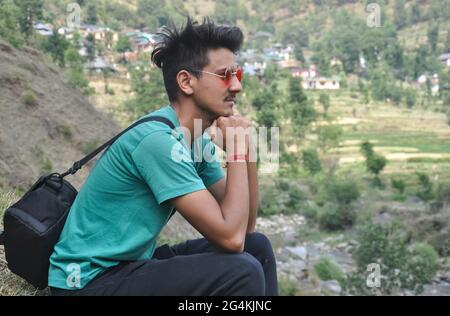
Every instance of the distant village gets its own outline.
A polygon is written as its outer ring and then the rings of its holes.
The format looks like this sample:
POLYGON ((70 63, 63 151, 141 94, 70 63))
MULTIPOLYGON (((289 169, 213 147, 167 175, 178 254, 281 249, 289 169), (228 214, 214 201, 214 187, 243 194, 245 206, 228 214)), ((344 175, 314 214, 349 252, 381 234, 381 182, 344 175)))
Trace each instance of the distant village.
MULTIPOLYGON (((55 31, 67 40, 72 40, 75 33, 80 34, 80 44, 79 55, 87 57, 86 37, 91 33, 94 37, 96 42, 101 42, 108 51, 101 56, 97 54, 93 60, 88 61, 84 66, 89 73, 96 72, 101 73, 105 68, 118 77, 130 79, 129 68, 120 61, 130 64, 136 63, 140 56, 150 55, 160 39, 157 34, 138 30, 130 30, 119 33, 108 28, 96 25, 82 24, 75 28, 61 27, 55 31), (114 49, 121 36, 126 36, 129 40, 129 50, 121 54, 117 53, 114 49)), ((316 66, 312 64, 307 67, 303 67, 301 62, 295 59, 294 51, 295 47, 291 45, 283 45, 279 43, 273 43, 262 49, 246 49, 237 56, 238 63, 242 66, 245 74, 251 76, 263 76, 268 63, 276 63, 279 69, 287 70, 294 77, 301 79, 301 86, 307 90, 337 90, 341 88, 339 76, 326 77, 320 74, 316 66)), ((437 74, 424 73, 409 83, 419 88, 429 84, 432 95, 437 95, 439 91, 439 79, 437 74)), ((36 33, 42 36, 52 36, 55 28, 50 24, 38 23, 33 26, 36 33)), ((268 32, 259 32, 252 35, 252 40, 264 39, 269 44, 274 35, 268 32)), ((450 68, 450 52, 439 57, 441 63, 450 68)), ((342 62, 336 58, 331 58, 330 63, 331 67, 342 66, 342 62)), ((367 68, 364 58, 360 56, 360 69, 367 68)))

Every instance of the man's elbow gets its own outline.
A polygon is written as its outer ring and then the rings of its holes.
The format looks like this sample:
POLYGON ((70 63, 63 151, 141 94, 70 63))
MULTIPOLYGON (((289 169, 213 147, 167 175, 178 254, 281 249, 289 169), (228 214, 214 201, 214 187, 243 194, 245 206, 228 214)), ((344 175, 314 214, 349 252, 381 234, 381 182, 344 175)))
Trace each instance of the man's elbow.
POLYGON ((241 253, 244 251, 245 239, 246 238, 239 237, 235 237, 230 239, 225 243, 221 246, 228 252, 233 253, 241 253))

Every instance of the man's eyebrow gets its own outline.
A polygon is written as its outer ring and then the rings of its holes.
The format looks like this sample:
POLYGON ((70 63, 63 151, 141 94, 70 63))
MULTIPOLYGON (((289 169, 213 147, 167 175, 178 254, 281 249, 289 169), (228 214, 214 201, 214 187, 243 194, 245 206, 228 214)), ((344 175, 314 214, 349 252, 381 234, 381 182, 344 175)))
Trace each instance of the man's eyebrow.
POLYGON ((218 72, 222 72, 226 70, 228 68, 232 69, 233 72, 238 66, 236 65, 232 65, 234 66, 229 67, 231 66, 225 66, 220 68, 215 71, 218 72))
POLYGON ((223 72, 229 67, 226 66, 224 67, 222 67, 216 70, 215 72, 223 72))

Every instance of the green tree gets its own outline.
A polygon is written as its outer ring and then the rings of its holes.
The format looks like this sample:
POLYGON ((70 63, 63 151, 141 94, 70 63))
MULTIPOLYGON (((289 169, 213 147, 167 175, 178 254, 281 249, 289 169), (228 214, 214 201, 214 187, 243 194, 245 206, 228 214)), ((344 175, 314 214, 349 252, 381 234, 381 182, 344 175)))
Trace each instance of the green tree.
POLYGON ((370 101, 369 96, 369 91, 366 84, 364 82, 361 78, 358 77, 358 88, 360 93, 363 97, 363 103, 365 104, 369 104, 370 101))
POLYGON ((42 44, 42 49, 47 52, 51 55, 54 61, 58 63, 60 67, 65 67, 65 51, 69 46, 69 42, 63 37, 54 30, 53 35, 46 38, 42 44))
POLYGON ((395 79, 392 73, 390 68, 389 68, 384 65, 376 68, 370 73, 370 85, 371 95, 374 100, 385 101, 390 98, 396 98, 395 92, 397 93, 395 85, 395 79))
POLYGON ((246 7, 237 0, 221 0, 219 1, 215 1, 215 8, 214 15, 215 19, 218 23, 235 24, 238 19, 245 19, 248 17, 248 13, 246 7))
POLYGON ((417 99, 417 94, 415 89, 409 88, 404 91, 405 97, 405 101, 408 107, 408 108, 412 108, 416 103, 417 99))
POLYGON ((433 194, 433 185, 428 175, 424 173, 420 172, 415 173, 418 177, 419 182, 420 186, 418 193, 417 191, 417 196, 419 196, 422 200, 426 201, 430 200, 434 197, 433 194))
POLYGON ((98 21, 97 11, 97 7, 96 4, 92 3, 88 5, 86 15, 85 23, 88 24, 96 25, 98 21))
POLYGON ((364 34, 364 30, 368 29, 363 20, 351 16, 348 12, 341 10, 336 14, 333 29, 324 36, 323 41, 324 47, 318 51, 316 59, 321 62, 318 65, 320 71, 320 64, 325 71, 329 65, 329 59, 330 55, 337 57, 343 64, 343 68, 346 73, 353 73, 358 69, 360 52, 363 51, 365 56, 369 57, 369 54, 376 54, 377 49, 383 45, 379 40, 380 36, 374 36, 377 35, 373 30, 371 34, 364 34), (325 55, 325 57, 320 55, 325 55))
POLYGON ((409 18, 410 24, 416 24, 416 23, 421 21, 422 20, 422 16, 420 7, 418 3, 416 2, 415 2, 411 5, 409 18))
POLYGON ((19 7, 21 13, 19 21, 22 33, 24 33, 27 40, 32 33, 34 24, 43 16, 43 0, 15 0, 16 5, 19 7))
POLYGON ((367 169, 378 177, 379 173, 383 170, 387 163, 387 159, 385 157, 378 154, 375 154, 371 156, 366 160, 367 169))
MULTIPOLYGON (((256 121, 259 126, 265 127, 269 129, 275 126, 279 126, 278 119, 279 121, 278 108, 278 103, 275 96, 277 89, 276 84, 273 84, 267 89, 261 91, 256 94, 252 101, 253 106, 257 109, 256 121)), ((270 132, 267 136, 270 137, 270 132)))
POLYGON ((404 180, 398 179, 391 179, 391 184, 393 188, 399 191, 399 194, 403 194, 405 189, 405 184, 404 180))
POLYGON ((416 49, 413 60, 411 64, 410 71, 412 77, 416 79, 427 70, 428 70, 427 60, 428 50, 426 46, 427 45, 422 45, 417 49, 416 49))
POLYGON ((323 107, 324 111, 324 115, 326 118, 328 111, 328 110, 330 106, 330 99, 329 94, 323 93, 321 93, 318 100, 319 102, 323 107))
POLYGON ((428 43, 430 47, 431 52, 434 53, 436 52, 437 42, 438 42, 439 26, 436 24, 432 24, 434 25, 431 25, 427 33, 428 43))
POLYGON ((82 67, 70 67, 67 74, 69 81, 73 86, 78 88, 81 89, 82 93, 85 94, 90 94, 91 92, 89 88, 89 82, 86 78, 82 67))
POLYGON ((294 128, 294 132, 299 136, 303 136, 306 130, 312 122, 316 119, 317 115, 316 111, 315 111, 304 92, 299 80, 293 77, 290 77, 289 82, 289 98, 290 104, 289 106, 290 110, 288 114, 292 122, 294 128))
POLYGON ((435 250, 427 244, 416 244, 410 249, 406 240, 402 235, 397 225, 384 226, 377 224, 368 223, 359 227, 357 233, 357 245, 352 255, 356 262, 358 270, 347 275, 346 284, 344 287, 346 292, 359 295, 387 295, 392 294, 396 290, 408 289, 415 291, 416 294, 420 294, 423 290, 423 285, 430 282, 436 273, 438 256, 435 250), (366 276, 368 265, 375 263, 380 267, 380 275, 383 276, 379 287, 368 288, 366 276))
POLYGON ((311 62, 315 64, 316 65, 319 72, 321 74, 325 76, 330 75, 330 59, 324 51, 320 50, 316 52, 315 52, 311 58, 311 62))
POLYGON ((294 77, 290 77, 289 80, 289 102, 292 103, 299 103, 307 101, 307 97, 302 88, 300 80, 294 77))
POLYGON ((383 156, 374 152, 373 146, 370 142, 366 141, 362 143, 360 150, 366 159, 366 164, 367 170, 374 174, 375 176, 373 184, 382 187, 383 185, 379 177, 379 173, 383 170, 387 163, 387 159, 383 156))
POLYGON ((398 70, 402 70, 404 66, 404 52, 403 47, 399 44, 397 40, 391 40, 389 44, 383 52, 383 58, 387 63, 390 66, 398 70))
POLYGON ((92 61, 95 60, 96 54, 96 43, 95 36, 91 33, 87 35, 86 40, 86 50, 87 56, 86 56, 88 61, 92 61))
POLYGON ((321 163, 317 150, 314 148, 310 148, 302 151, 302 158, 303 166, 309 173, 314 174, 319 173, 322 169, 321 163))
POLYGON ((327 152, 330 149, 338 146, 341 138, 343 134, 343 130, 341 126, 336 124, 328 124, 321 126, 318 130, 318 139, 319 145, 323 152, 327 152))
POLYGON ((177 0, 166 1, 158 0, 138 0, 138 17, 140 21, 140 27, 147 27, 151 29, 156 29, 161 26, 166 25, 173 23, 176 25, 178 25, 186 21, 185 17, 187 13, 182 2, 177 0))
POLYGON ((130 51, 131 49, 129 38, 126 36, 120 36, 118 41, 116 45, 116 51, 120 53, 122 53, 122 61, 125 61, 125 52, 130 51))
POLYGON ((446 40, 444 49, 446 53, 450 52, 450 29, 448 29, 447 32, 446 40))
POLYGON ((394 10, 394 22, 398 29, 400 29, 406 26, 407 22, 407 13, 405 9, 405 0, 397 0, 395 1, 394 10))
POLYGON ((125 103, 124 108, 130 115, 132 119, 136 119, 160 107, 168 102, 161 71, 155 67, 149 67, 144 63, 140 63, 139 66, 132 70, 131 75, 131 90, 135 93, 135 97, 125 103))
POLYGON ((14 2, 13 0, 4 0, 0 2, 0 37, 4 39, 16 47, 20 47, 23 42, 23 38, 20 32, 19 23, 21 15, 21 12, 19 8, 14 2))
POLYGON ((366 158, 374 154, 373 144, 372 144, 368 141, 366 141, 361 144, 361 151, 362 153, 366 158))

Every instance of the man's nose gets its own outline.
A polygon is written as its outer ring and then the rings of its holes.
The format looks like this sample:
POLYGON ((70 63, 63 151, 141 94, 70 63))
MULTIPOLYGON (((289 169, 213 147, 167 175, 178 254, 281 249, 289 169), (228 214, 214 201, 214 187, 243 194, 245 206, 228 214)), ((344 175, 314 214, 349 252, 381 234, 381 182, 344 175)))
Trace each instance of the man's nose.
POLYGON ((233 75, 231 79, 231 82, 229 88, 230 92, 239 93, 242 89, 242 84, 238 79, 236 75, 233 75))

